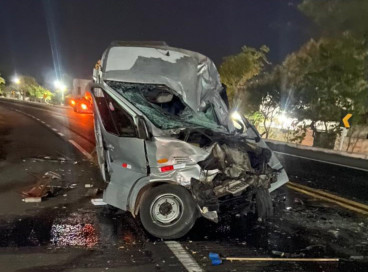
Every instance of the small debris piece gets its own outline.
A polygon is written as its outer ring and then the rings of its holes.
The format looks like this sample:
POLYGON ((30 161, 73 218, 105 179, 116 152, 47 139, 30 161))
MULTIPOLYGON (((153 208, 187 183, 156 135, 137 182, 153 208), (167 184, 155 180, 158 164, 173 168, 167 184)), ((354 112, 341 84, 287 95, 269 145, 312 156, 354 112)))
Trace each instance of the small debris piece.
POLYGON ((61 175, 52 171, 49 171, 45 173, 44 176, 45 177, 51 177, 52 179, 56 179, 60 180, 61 179, 61 175))
POLYGON ((361 261, 367 259, 367 257, 365 256, 350 256, 349 260, 350 258, 350 260, 361 261))
POLYGON ((300 258, 305 257, 305 254, 303 253, 292 253, 284 252, 273 250, 272 249, 272 254, 277 256, 289 258, 300 258))
POLYGON ((85 195, 85 196, 89 197, 93 197, 97 195, 99 191, 99 189, 97 188, 92 188, 88 189, 85 195))
POLYGON ((56 192, 60 190, 61 186, 60 185, 50 184, 54 181, 58 181, 57 182, 61 180, 61 175, 52 171, 48 171, 41 177, 34 175, 37 179, 37 180, 36 184, 31 187, 29 187, 20 193, 28 200, 23 200, 26 202, 41 202, 43 197, 49 196, 51 195, 55 195, 56 192), (33 199, 31 198, 36 198, 37 200, 33 199))
POLYGON ((23 199, 24 202, 29 203, 37 203, 42 201, 42 198, 40 197, 27 197, 23 199))
POLYGON ((96 199, 91 199, 91 203, 96 206, 103 206, 108 204, 104 202, 103 199, 98 198, 100 199, 94 198, 96 199))
POLYGON ((22 194, 23 196, 28 197, 36 197, 41 198, 47 195, 48 189, 49 191, 48 185, 50 181, 50 179, 42 179, 38 181, 35 186, 32 187, 32 188, 27 191, 23 191, 22 194))
POLYGON ((92 188, 93 186, 93 184, 85 184, 85 188, 92 188))
POLYGON ((327 232, 332 234, 335 238, 338 238, 339 236, 339 231, 337 230, 328 230, 327 232))

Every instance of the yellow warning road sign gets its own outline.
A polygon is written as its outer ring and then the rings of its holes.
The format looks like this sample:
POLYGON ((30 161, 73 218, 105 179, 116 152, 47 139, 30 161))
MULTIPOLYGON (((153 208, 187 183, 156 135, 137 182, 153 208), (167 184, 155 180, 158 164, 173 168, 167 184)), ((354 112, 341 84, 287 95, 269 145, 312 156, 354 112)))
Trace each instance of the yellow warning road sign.
POLYGON ((352 116, 352 114, 348 113, 342 120, 344 125, 346 128, 350 128, 350 125, 348 121, 352 116))

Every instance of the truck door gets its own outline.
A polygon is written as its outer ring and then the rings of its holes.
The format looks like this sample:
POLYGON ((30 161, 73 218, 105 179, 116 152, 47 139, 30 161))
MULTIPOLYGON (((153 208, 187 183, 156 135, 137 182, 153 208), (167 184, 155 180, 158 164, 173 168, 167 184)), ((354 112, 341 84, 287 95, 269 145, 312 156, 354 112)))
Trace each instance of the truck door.
POLYGON ((92 92, 94 101, 96 148, 99 165, 103 179, 108 183, 107 187, 104 192, 104 201, 109 204, 124 210, 127 210, 127 201, 131 188, 136 181, 148 175, 144 139, 138 138, 138 129, 134 120, 137 120, 136 115, 119 97, 119 95, 113 91, 100 88, 94 88, 92 92))

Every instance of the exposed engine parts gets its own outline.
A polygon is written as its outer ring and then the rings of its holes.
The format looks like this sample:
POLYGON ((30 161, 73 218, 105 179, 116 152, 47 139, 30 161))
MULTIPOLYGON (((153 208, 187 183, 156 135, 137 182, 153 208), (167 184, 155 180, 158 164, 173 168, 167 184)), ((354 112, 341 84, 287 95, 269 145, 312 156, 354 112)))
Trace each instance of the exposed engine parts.
MULTIPOLYGON (((220 207, 221 202, 226 202, 234 200, 241 204, 243 203, 244 207, 251 202, 260 201, 260 198, 267 197, 261 203, 270 204, 269 197, 264 196, 268 189, 271 183, 277 180, 277 172, 267 165, 271 157, 271 152, 267 149, 245 141, 239 137, 235 137, 224 144, 214 143, 211 147, 211 152, 207 159, 199 163, 202 169, 199 180, 194 179, 190 180, 192 185, 191 189, 200 207, 205 207, 205 210, 212 211, 218 211, 220 207), (262 196, 257 193, 259 191, 263 192, 262 196)), ((266 204, 268 212, 263 215, 269 215, 270 206, 266 204)))

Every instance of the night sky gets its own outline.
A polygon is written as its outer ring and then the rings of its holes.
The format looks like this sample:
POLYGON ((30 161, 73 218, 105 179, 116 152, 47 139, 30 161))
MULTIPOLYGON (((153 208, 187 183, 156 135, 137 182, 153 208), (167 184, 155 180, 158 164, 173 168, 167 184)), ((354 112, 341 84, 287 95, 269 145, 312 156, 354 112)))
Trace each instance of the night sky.
POLYGON ((57 75, 70 78, 90 78, 94 64, 100 57, 105 48, 114 40, 165 40, 169 45, 197 51, 210 57, 219 65, 224 56, 239 52, 241 46, 245 45, 259 47, 264 44, 270 47, 269 59, 274 63, 279 63, 289 53, 297 49, 310 38, 309 21, 298 11, 297 6, 300 0, 291 1, 283 0, 184 0, 180 1, 170 0, 50 0, 0 0, 0 73, 8 78, 15 73, 34 76, 42 83, 47 85, 54 80, 57 75))

